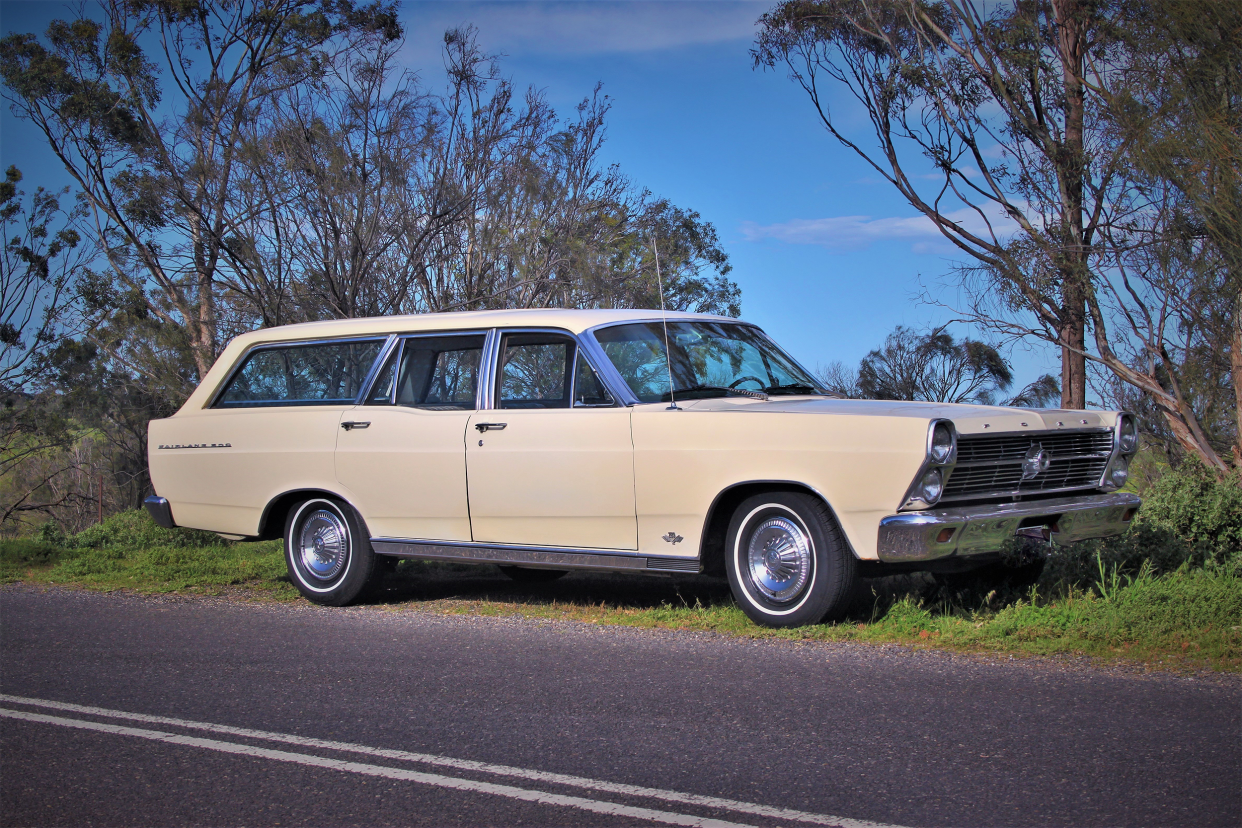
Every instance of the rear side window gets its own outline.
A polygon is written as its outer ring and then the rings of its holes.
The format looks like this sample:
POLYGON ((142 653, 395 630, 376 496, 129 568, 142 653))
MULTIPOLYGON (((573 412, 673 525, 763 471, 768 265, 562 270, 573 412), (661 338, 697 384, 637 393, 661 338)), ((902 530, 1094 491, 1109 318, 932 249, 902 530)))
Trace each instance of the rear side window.
POLYGON ((384 338, 263 348, 253 351, 235 374, 214 405, 219 408, 348 404, 354 402, 364 381, 383 346, 384 338))
POLYGON ((367 402, 372 405, 393 404, 435 410, 470 410, 476 408, 477 383, 485 336, 471 334, 427 337, 414 337, 404 340, 400 349, 396 349, 376 379, 367 402))

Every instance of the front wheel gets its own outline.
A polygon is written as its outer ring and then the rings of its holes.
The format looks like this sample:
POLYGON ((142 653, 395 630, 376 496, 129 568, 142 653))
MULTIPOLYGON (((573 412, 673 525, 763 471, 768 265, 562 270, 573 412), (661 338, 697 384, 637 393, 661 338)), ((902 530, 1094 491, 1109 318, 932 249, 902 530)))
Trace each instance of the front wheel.
POLYGON ((357 599, 372 581, 377 571, 376 558, 361 519, 351 506, 335 499, 323 497, 309 499, 290 511, 285 528, 285 559, 291 579, 303 596, 316 603, 333 606, 344 606, 357 599))
POLYGON ((748 497, 737 509, 730 523, 726 543, 726 567, 730 587, 739 606, 756 623, 776 627, 791 627, 812 624, 843 614, 857 579, 857 561, 844 540, 829 508, 817 498, 797 492, 775 492, 748 497))

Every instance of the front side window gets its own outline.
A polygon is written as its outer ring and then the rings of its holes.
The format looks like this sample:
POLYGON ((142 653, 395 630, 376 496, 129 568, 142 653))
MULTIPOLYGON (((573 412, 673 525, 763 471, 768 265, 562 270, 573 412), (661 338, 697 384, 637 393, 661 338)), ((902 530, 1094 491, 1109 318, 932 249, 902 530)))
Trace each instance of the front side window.
POLYGON ((562 336, 540 333, 506 334, 502 344, 498 380, 498 399, 500 408, 562 408, 570 406, 570 369, 576 348, 573 342, 562 336))
POLYGON ((379 374, 367 400, 367 405, 394 404, 434 410, 471 410, 477 408, 476 400, 479 370, 484 346, 484 335, 471 335, 406 338, 392 354, 379 374))
POLYGON ((346 404, 353 403, 365 379, 383 346, 384 339, 373 339, 261 348, 251 352, 242 366, 233 376, 214 405, 220 408, 346 404))
POLYGON ((676 398, 685 399, 725 396, 735 391, 760 391, 770 395, 818 394, 823 392, 816 381, 755 327, 733 323, 670 321, 667 326, 669 355, 666 359, 664 326, 658 322, 616 325, 596 331, 595 336, 608 358, 641 402, 669 402, 669 369, 676 398))

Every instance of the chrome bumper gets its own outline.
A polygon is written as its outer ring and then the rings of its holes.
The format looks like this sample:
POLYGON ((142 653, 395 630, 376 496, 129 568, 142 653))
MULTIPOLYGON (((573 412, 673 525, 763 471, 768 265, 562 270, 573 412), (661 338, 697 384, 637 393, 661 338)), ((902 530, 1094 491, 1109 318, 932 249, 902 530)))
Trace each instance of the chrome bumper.
POLYGON ((881 520, 878 543, 879 559, 885 562, 910 562, 936 560, 950 556, 965 557, 1000 551, 1007 540, 1019 533, 1043 537, 1057 544, 1064 545, 1087 539, 1108 537, 1122 533, 1141 504, 1141 498, 1121 492, 1090 496, 928 510, 891 515, 881 520))
POLYGON ((172 514, 170 504, 165 498, 153 495, 148 497, 144 500, 144 506, 156 524, 164 528, 170 529, 176 527, 172 514))

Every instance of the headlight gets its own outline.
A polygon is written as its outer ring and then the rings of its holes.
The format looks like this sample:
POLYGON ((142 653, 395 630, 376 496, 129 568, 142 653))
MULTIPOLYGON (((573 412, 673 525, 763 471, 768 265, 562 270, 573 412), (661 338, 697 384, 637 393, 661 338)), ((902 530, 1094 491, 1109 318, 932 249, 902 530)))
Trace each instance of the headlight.
POLYGON ((1128 466, 1129 462, 1127 458, 1122 456, 1117 458, 1113 463, 1109 472, 1108 481, 1111 486, 1118 489, 1123 487, 1126 483, 1128 479, 1128 466))
POLYGON ((1133 417, 1126 415, 1122 415, 1119 425, 1118 432, 1118 448, 1123 453, 1129 454, 1135 452, 1138 446, 1138 435, 1136 422, 1133 417))
POLYGON ((955 441, 952 429, 947 423, 941 422, 936 424, 933 430, 930 445, 930 454, 932 461, 938 464, 946 464, 952 457, 955 446, 955 441))
POLYGON ((919 487, 919 497, 929 505, 936 503, 941 495, 943 490, 943 477, 941 471, 937 468, 933 468, 925 473, 920 482, 919 487))

